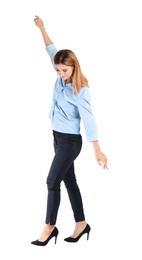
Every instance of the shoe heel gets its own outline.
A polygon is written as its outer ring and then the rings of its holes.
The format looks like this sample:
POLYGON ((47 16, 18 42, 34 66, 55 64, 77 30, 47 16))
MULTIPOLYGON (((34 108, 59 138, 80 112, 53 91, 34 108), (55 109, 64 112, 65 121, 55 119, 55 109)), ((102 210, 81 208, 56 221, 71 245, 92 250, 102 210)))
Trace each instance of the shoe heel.
POLYGON ((55 236, 55 245, 57 242, 57 236, 55 236))
POLYGON ((89 240, 89 231, 87 234, 87 240, 89 240))

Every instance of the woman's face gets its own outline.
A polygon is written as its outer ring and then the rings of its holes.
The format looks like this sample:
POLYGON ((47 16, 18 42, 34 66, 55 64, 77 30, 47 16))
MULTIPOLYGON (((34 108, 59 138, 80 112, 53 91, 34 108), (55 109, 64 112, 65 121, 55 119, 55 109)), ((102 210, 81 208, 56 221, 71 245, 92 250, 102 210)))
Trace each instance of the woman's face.
POLYGON ((70 82, 73 71, 73 66, 67 66, 63 64, 59 63, 61 64, 55 64, 56 69, 57 73, 64 81, 69 82, 70 82))

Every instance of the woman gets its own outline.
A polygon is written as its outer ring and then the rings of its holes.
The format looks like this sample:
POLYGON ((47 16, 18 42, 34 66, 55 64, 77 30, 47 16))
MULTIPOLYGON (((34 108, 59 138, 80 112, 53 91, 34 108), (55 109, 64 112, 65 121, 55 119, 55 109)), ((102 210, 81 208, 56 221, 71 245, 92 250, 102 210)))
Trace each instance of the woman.
POLYGON ((82 120, 85 128, 87 141, 92 143, 94 147, 95 155, 98 164, 107 170, 107 158, 101 151, 98 142, 96 120, 92 113, 90 102, 90 93, 87 79, 82 72, 77 58, 73 52, 69 50, 62 50, 58 51, 45 30, 43 21, 37 16, 35 16, 34 22, 41 32, 45 45, 46 50, 58 75, 55 85, 53 95, 53 99, 49 115, 52 125, 55 155, 47 178, 48 197, 47 204, 47 211, 44 229, 43 230, 39 239, 32 242, 31 243, 35 245, 42 246, 46 245, 52 237, 55 237, 55 243, 59 232, 56 226, 55 227, 60 200, 60 185, 63 180, 66 187, 69 197, 75 220, 75 228, 72 236, 63 239, 67 242, 77 242, 83 234, 87 234, 87 240, 89 236, 90 226, 86 223, 84 212, 81 194, 77 183, 74 168, 74 162, 81 150, 82 144, 82 138, 80 132, 80 120, 82 120))

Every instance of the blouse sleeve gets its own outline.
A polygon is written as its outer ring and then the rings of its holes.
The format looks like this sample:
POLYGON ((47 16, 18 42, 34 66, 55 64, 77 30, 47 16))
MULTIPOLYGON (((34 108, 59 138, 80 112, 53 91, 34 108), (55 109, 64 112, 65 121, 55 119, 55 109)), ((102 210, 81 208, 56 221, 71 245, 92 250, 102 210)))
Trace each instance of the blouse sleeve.
POLYGON ((90 91, 88 87, 83 87, 80 92, 77 96, 77 105, 81 119, 83 123, 85 129, 87 141, 89 142, 93 141, 98 140, 97 127, 97 125, 96 120, 92 112, 91 103, 91 96, 90 91))
POLYGON ((53 59, 57 51, 57 49, 54 44, 51 44, 45 47, 45 48, 51 60, 52 64, 55 70, 55 66, 53 60, 53 59))

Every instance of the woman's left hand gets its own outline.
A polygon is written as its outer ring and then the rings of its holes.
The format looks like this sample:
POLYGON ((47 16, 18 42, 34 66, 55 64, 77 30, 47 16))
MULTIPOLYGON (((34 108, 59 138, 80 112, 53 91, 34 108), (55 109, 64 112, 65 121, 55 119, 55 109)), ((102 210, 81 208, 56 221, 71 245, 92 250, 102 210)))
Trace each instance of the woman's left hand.
POLYGON ((102 151, 97 151, 95 154, 96 159, 99 165, 104 167, 102 168, 104 169, 108 169, 107 162, 107 157, 105 156, 106 155, 101 152, 102 151))

